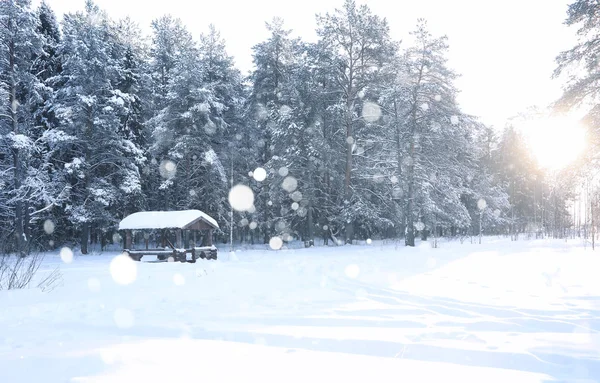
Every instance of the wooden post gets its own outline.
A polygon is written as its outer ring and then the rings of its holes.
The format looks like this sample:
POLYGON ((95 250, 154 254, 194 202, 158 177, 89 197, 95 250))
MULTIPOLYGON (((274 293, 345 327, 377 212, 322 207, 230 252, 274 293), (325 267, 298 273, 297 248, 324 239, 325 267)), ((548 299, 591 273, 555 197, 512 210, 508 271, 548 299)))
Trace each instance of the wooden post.
POLYGON ((126 233, 125 242, 125 248, 127 249, 131 249, 132 241, 132 235, 131 230, 126 230, 125 235, 126 233))
POLYGON ((182 248, 182 231, 181 229, 177 229, 176 232, 176 247, 178 248, 182 248))
POLYGON ((197 230, 194 230, 193 233, 193 247, 196 247, 197 241, 197 230))
POLYGON ((209 229, 207 233, 207 237, 206 244, 207 246, 211 246, 213 245, 212 238, 213 230, 211 229, 209 229))

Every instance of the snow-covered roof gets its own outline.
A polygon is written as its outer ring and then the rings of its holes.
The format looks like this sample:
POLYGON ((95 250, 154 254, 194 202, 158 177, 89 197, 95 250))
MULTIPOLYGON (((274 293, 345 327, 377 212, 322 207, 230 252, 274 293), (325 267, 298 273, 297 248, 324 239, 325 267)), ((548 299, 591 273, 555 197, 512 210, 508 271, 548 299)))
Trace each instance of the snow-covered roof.
POLYGON ((119 225, 119 230, 163 229, 182 229, 187 228, 201 220, 214 228, 219 228, 218 222, 205 213, 199 210, 184 210, 182 211, 150 211, 134 213, 124 218, 119 225))

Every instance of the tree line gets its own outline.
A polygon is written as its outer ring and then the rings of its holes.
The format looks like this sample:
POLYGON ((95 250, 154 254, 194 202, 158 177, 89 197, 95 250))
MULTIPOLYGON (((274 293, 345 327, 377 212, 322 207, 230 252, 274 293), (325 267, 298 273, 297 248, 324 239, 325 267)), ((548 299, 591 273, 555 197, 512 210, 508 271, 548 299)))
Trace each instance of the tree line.
POLYGON ((118 240, 117 224, 125 215, 142 210, 201 209, 215 218, 221 226, 217 240, 228 241, 231 205, 227 195, 233 185, 244 184, 253 190, 253 205, 232 215, 235 240, 268 243, 272 237, 310 241, 317 237, 338 243, 370 238, 403 238, 407 246, 414 246, 416 237, 474 235, 480 232, 517 235, 528 231, 563 233, 570 223, 567 202, 573 190, 571 183, 558 184, 547 178, 535 163, 518 131, 510 126, 501 134, 460 109, 455 81, 459 75, 447 65, 448 37, 431 35, 425 20, 418 20, 409 45, 392 39, 387 21, 353 0, 347 0, 337 9, 317 16, 317 42, 310 43, 294 37, 278 17, 265 24, 270 36, 253 47, 253 70, 246 76, 236 68, 217 29, 212 25, 196 39, 179 19, 166 15, 153 21, 149 37, 130 19, 115 20, 89 0, 82 12, 65 14, 61 24, 45 1, 35 10, 29 0, 4 0, 0 6, 0 235, 11 251, 23 252, 32 246, 45 249, 67 244, 79 246, 85 255, 90 243, 106 244, 118 240))

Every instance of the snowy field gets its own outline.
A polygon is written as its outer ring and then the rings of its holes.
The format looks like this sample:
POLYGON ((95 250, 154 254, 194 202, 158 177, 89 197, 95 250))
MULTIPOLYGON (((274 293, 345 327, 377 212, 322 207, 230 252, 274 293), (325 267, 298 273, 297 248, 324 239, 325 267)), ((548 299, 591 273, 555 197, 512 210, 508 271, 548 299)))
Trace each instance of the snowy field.
POLYGON ((118 257, 116 253, 78 257, 66 265, 56 253, 45 258, 42 274, 60 265, 63 276, 62 285, 47 293, 36 289, 0 293, 0 383, 257 382, 512 382, 600 382, 600 252, 583 249, 580 241, 509 241, 490 238, 482 245, 442 242, 439 250, 423 245, 413 249, 383 244, 278 251, 250 250, 237 252, 236 260, 229 260, 227 251, 220 251, 221 260, 192 263, 134 263, 118 257))

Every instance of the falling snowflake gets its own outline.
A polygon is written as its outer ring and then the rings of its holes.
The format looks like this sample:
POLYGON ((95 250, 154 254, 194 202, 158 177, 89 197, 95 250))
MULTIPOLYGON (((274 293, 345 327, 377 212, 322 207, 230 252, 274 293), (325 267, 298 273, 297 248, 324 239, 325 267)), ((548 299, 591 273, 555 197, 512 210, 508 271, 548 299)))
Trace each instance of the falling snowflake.
POLYGON ((261 182, 265 180, 267 176, 267 173, 265 169, 261 167, 259 167, 255 169, 253 173, 253 177, 256 181, 261 182))
POLYGON ((439 95, 437 95, 434 97, 435 101, 439 101, 437 102, 441 101, 441 97, 442 99, 441 95, 437 94, 439 95))
POLYGON ((232 188, 229 193, 229 202, 233 209, 237 211, 246 211, 250 209, 253 205, 254 201, 254 194, 251 189, 247 186, 242 184, 238 184, 232 188))
POLYGON ((296 214, 301 217, 305 217, 307 214, 308 210, 306 208, 302 207, 301 207, 297 209, 296 214))
POLYGON ((420 222, 415 223, 415 225, 414 225, 416 230, 421 231, 425 228, 425 224, 424 223, 419 221, 420 222))
POLYGON ((458 125, 459 121, 459 117, 454 115, 452 116, 451 116, 450 120, 452 125, 458 125))
POLYGON ((298 210, 299 206, 300 205, 296 202, 293 202, 291 206, 292 210, 298 210))
POLYGON ((369 245, 373 244, 372 243, 372 241, 370 238, 366 240, 366 243, 369 245))
POLYGON ((169 160, 163 160, 160 165, 159 168, 159 172, 161 176, 165 179, 169 180, 173 178, 175 175, 177 170, 177 166, 176 165, 173 161, 169 160))
POLYGON ((255 230, 257 227, 258 226, 257 222, 252 222, 249 224, 249 228, 252 230, 255 230))
POLYGON ((421 110, 426 111, 430 108, 429 107, 428 103, 424 103, 420 105, 421 110))
POLYGON ((289 196, 291 197, 293 201, 298 202, 302 200, 302 193, 299 191, 295 191, 289 196))
POLYGON ((294 177, 290 176, 288 176, 283 180, 282 185, 281 185, 283 189, 290 193, 291 193, 296 190, 297 186, 297 181, 294 177))
POLYGON ((368 122, 374 122, 378 121, 381 117, 381 110, 380 106, 375 103, 367 101, 363 104, 362 113, 363 118, 368 122))
POLYGON ((285 221, 278 221, 275 226, 275 228, 276 230, 281 232, 286 230, 287 225, 286 225, 285 221))
POLYGON ((257 118, 259 121, 263 121, 267 119, 268 117, 268 112, 267 108, 263 105, 262 104, 258 104, 256 108, 257 109, 256 112, 257 118))
POLYGON ((284 233, 282 236, 282 238, 284 241, 289 242, 293 240, 293 236, 289 233, 284 233))
POLYGON ((357 278, 360 272, 360 269, 358 265, 354 264, 347 265, 344 271, 347 277, 353 279, 357 278))
POLYGON ((289 173, 289 172, 288 168, 284 166, 285 167, 281 167, 278 171, 278 174, 283 177, 287 176, 289 173))
POLYGON ((203 129, 208 135, 212 135, 216 133, 217 129, 217 128, 216 124, 209 120, 203 127, 203 129))
POLYGON ((487 202, 482 198, 478 200, 477 205, 478 209, 480 210, 484 210, 487 206, 487 202))
POLYGON ((276 236, 274 237, 272 237, 269 242, 269 246, 274 250, 278 250, 282 248, 283 244, 283 240, 280 237, 276 236))
POLYGON ((111 275, 113 279, 117 284, 124 285, 128 285, 134 282, 137 278, 137 264, 126 254, 120 254, 114 258, 111 262, 109 267, 111 275))
POLYGON ((63 262, 68 264, 73 262, 73 253, 71 249, 67 247, 63 247, 60 251, 60 257, 63 262))
POLYGON ((353 145, 355 141, 353 137, 352 136, 348 136, 346 140, 347 144, 352 145, 353 145))
POLYGON ((49 220, 45 220, 43 224, 44 232, 45 230, 46 234, 51 234, 53 233, 55 229, 55 225, 53 221, 48 219, 49 220))

